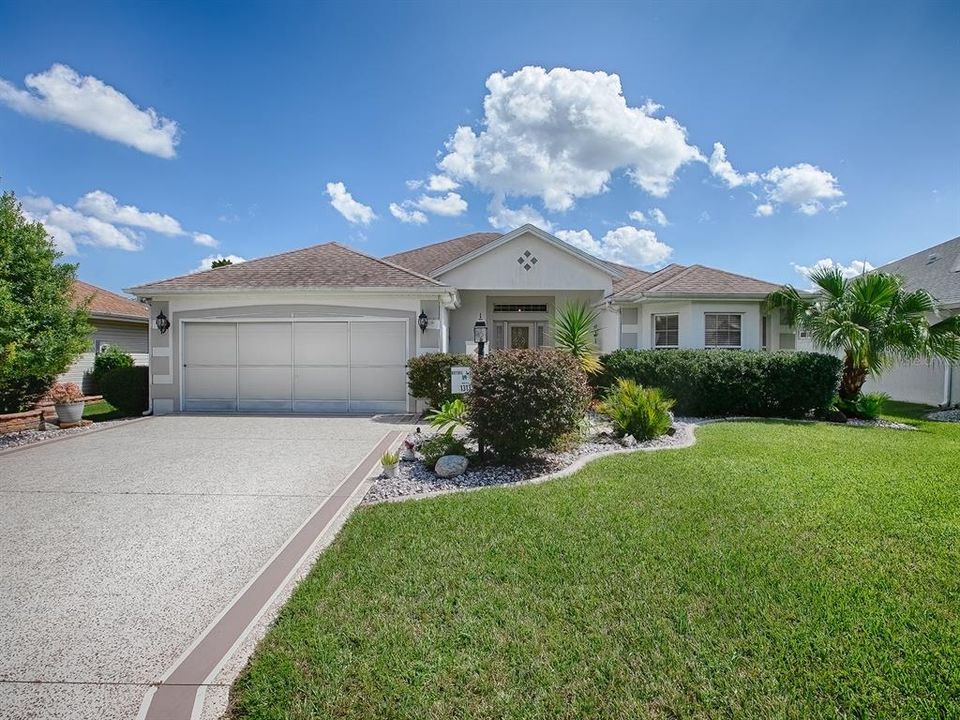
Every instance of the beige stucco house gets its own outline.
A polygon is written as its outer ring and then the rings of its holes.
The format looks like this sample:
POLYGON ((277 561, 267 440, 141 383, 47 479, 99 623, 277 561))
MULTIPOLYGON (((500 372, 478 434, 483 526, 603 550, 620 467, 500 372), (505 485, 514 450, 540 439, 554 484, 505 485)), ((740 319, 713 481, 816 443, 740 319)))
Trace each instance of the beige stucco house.
POLYGON ((476 233, 376 259, 334 242, 199 273, 140 285, 128 290, 149 304, 151 315, 150 349, 152 409, 157 413, 184 411, 297 412, 403 412, 416 407, 406 391, 406 362, 410 357, 429 352, 475 352, 472 327, 481 315, 489 326, 490 350, 550 346, 550 320, 558 306, 581 300, 600 310, 595 342, 603 353, 619 348, 738 348, 760 350, 793 349, 794 333, 762 310, 762 301, 777 285, 708 267, 671 265, 652 273, 597 258, 530 224, 508 233, 476 233), (171 324, 164 334, 154 326, 160 312, 171 324), (418 328, 420 314, 426 315, 427 329, 418 328))

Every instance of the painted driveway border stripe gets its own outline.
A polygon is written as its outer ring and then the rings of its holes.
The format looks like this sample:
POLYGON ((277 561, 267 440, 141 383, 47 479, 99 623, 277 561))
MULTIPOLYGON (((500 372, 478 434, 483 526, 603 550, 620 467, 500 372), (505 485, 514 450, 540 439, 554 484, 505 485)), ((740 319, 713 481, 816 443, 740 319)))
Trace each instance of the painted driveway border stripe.
POLYGON ((382 454, 404 435, 403 431, 390 430, 350 473, 330 496, 326 498, 265 564, 261 569, 163 675, 158 684, 150 688, 145 695, 138 716, 142 720, 184 720, 197 717, 202 709, 206 687, 222 668, 242 642, 261 616, 296 572, 324 530, 334 521, 353 495, 360 489, 382 454))

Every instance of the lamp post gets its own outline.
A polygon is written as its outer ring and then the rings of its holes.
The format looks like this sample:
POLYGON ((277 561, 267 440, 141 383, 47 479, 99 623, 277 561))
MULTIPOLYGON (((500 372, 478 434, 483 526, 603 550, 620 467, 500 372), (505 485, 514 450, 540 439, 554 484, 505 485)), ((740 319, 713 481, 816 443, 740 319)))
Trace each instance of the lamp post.
POLYGON ((482 312, 474 325, 474 340, 478 347, 478 358, 484 358, 484 353, 485 345, 487 342, 487 326, 482 317, 482 312))
MULTIPOLYGON (((478 353, 478 361, 482 361, 484 355, 485 345, 487 341, 487 326, 480 313, 478 320, 474 323, 474 340, 477 345, 478 353)), ((482 436, 478 435, 477 439, 478 443, 478 453, 481 463, 485 458, 485 448, 482 436)))

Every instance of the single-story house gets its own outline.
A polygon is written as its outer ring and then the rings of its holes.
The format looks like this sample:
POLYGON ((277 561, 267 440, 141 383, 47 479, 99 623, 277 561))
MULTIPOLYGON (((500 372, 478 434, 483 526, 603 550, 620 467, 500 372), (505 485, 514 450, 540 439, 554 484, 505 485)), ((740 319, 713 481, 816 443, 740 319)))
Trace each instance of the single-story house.
POLYGON ((111 346, 117 347, 131 355, 137 365, 149 365, 148 338, 149 308, 141 303, 79 280, 75 280, 71 290, 71 302, 74 307, 86 303, 93 329, 88 350, 79 356, 66 372, 58 376, 58 381, 76 383, 86 392, 93 391, 90 375, 96 355, 111 346))
MULTIPOLYGON (((960 236, 881 267, 876 270, 899 275, 905 279, 907 290, 925 289, 938 300, 938 315, 930 318, 931 324, 960 313, 960 236)), ((876 379, 869 379, 864 389, 869 392, 885 392, 894 399, 936 405, 951 405, 960 403, 960 367, 940 360, 929 362, 898 363, 876 379)))
POLYGON ((761 302, 777 285, 700 265, 671 265, 652 273, 595 257, 534 226, 526 225, 507 233, 475 233, 376 259, 337 243, 329 243, 202 272, 139 285, 128 290, 150 305, 151 400, 154 413, 185 411, 294 412, 404 412, 415 408, 407 394, 405 365, 410 357, 429 352, 474 352, 473 326, 482 317, 489 329, 489 350, 550 346, 549 322, 556 308, 572 301, 583 301, 600 310, 595 337, 601 352, 622 348, 738 348, 760 350, 794 349, 794 331, 781 326, 779 314, 764 314, 761 302), (162 314, 170 329, 160 332, 155 319, 162 314))

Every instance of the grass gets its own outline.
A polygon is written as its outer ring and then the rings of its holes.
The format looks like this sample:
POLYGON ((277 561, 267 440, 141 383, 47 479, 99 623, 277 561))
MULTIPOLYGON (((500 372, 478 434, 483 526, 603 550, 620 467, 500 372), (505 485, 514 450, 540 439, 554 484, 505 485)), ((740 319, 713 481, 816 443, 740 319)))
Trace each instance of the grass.
POLYGON ((128 416, 104 400, 100 400, 85 405, 82 418, 90 420, 95 423, 120 419, 128 416))
POLYGON ((231 691, 231 718, 777 718, 950 717, 960 713, 960 425, 919 422, 919 408, 890 405, 890 416, 919 423, 917 432, 767 421, 703 426, 693 449, 614 456, 596 461, 574 476, 539 486, 492 490, 360 509, 297 590, 231 691))

